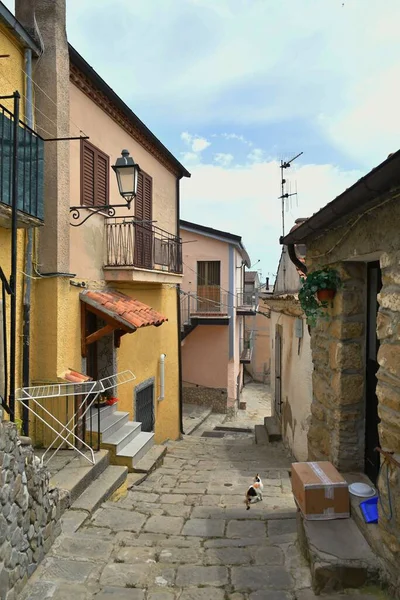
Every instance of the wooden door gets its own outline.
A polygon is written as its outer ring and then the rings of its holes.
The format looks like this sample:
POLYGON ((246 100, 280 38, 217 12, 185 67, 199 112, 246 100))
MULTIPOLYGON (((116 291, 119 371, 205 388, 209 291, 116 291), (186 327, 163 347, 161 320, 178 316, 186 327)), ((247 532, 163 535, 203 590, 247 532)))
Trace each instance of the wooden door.
POLYGON ((197 294, 198 298, 197 307, 197 312, 205 312, 212 313, 221 311, 221 299, 220 276, 220 261, 199 261, 197 264, 197 294))
POLYGON ((379 348, 379 342, 376 331, 377 321, 378 303, 377 296, 382 288, 381 272, 379 262, 376 262, 367 264, 367 332, 366 381, 366 400, 365 423, 365 472, 369 477, 373 483, 376 483, 379 471, 380 463, 380 458, 379 453, 375 451, 375 448, 380 445, 379 438, 378 425, 380 421, 378 414, 378 399, 376 393, 378 364, 377 360, 377 356, 379 348))

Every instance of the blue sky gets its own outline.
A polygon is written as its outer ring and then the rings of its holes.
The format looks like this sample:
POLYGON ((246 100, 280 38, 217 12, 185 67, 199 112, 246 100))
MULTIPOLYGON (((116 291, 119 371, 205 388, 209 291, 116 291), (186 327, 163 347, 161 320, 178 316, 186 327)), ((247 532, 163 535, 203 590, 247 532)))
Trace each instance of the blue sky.
MULTIPOLYGON (((304 152, 288 175, 294 189, 297 182, 298 197, 284 214, 289 228, 296 217, 312 214, 399 147, 400 132, 399 109, 400 104, 398 24, 400 20, 400 2, 396 0, 183 0, 67 0, 68 37, 71 43, 192 173, 192 178, 182 183, 182 218, 241 234, 253 262, 260 259, 263 276, 275 273, 280 253, 279 160, 304 152)), ((12 9, 12 0, 5 2, 12 9)))

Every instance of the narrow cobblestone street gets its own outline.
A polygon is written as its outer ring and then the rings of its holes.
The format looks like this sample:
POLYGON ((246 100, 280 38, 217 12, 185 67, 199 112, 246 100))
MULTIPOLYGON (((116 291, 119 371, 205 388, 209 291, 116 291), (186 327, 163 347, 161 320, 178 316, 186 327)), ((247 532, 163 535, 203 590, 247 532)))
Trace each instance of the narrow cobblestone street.
MULTIPOLYGON (((297 548, 295 510, 289 478, 290 460, 282 445, 256 446, 252 440, 213 439, 188 436, 184 441, 170 443, 164 463, 141 484, 106 502, 93 516, 74 532, 74 518, 78 526, 83 515, 69 511, 64 522, 68 525, 24 590, 21 600, 88 600, 92 598, 122 600, 311 600, 314 596, 310 589, 310 573, 297 548), (264 499, 246 511, 243 501, 245 488, 258 471, 264 481, 264 499)), ((343 597, 367 600, 376 596, 351 594, 343 597)))

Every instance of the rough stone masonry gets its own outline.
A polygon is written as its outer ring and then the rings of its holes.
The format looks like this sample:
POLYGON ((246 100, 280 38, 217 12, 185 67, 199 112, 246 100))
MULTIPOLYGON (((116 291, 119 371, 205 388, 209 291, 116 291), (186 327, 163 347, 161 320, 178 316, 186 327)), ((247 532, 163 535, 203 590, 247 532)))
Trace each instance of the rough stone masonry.
POLYGON ((21 446, 15 425, 11 423, 0 423, 0 600, 15 600, 30 577, 61 531, 58 489, 50 490, 48 470, 38 465, 31 446, 21 446))

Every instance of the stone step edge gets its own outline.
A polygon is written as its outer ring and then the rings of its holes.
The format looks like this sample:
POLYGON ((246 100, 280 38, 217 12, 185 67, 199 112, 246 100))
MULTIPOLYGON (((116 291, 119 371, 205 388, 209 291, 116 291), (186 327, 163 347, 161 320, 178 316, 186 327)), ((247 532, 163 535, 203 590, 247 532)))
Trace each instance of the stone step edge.
POLYGON ((132 467, 132 473, 144 473, 148 475, 154 471, 157 468, 162 465, 165 456, 167 452, 167 446, 153 445, 144 456, 137 464, 132 467))
POLYGON ((202 419, 191 427, 184 427, 185 431, 184 436, 188 436, 194 433, 204 422, 212 413, 212 408, 210 408, 206 411, 205 411, 201 418, 202 419))
POLYGON ((94 466, 87 463, 90 468, 84 469, 79 474, 79 471, 82 466, 82 459, 79 455, 69 463, 67 469, 72 471, 75 467, 78 473, 76 479, 70 488, 65 488, 61 479, 58 483, 57 476, 65 470, 63 469, 50 479, 50 485, 59 489, 60 516, 71 506, 90 485, 94 481, 106 470, 109 465, 109 451, 102 449, 94 454, 98 459, 94 466))
POLYGON ((96 478, 77 499, 70 508, 70 510, 76 510, 88 512, 88 515, 92 515, 102 503, 108 499, 113 493, 123 485, 127 478, 128 468, 110 465, 107 469, 96 478))

